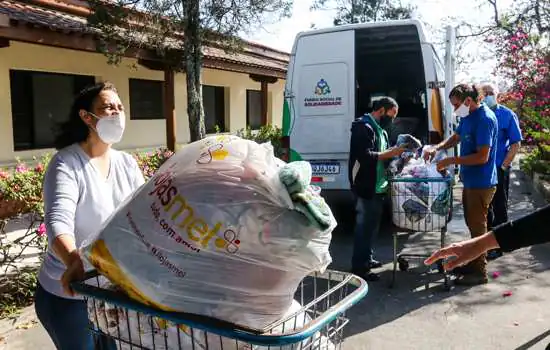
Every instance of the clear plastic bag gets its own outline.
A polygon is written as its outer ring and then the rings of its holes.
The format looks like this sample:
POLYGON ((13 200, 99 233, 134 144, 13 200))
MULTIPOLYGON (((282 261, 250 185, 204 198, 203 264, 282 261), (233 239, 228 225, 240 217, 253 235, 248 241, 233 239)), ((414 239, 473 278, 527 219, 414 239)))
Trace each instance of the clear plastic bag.
POLYGON ((432 162, 426 163, 423 158, 411 160, 403 169, 397 178, 423 178, 427 181, 410 182, 400 181, 398 179, 392 183, 392 191, 393 221, 396 226, 404 229, 416 231, 436 231, 444 227, 447 222, 447 217, 450 204, 450 197, 449 186, 447 182, 431 181, 429 180, 442 178, 443 176, 436 168, 436 159, 442 159, 444 156, 443 152, 438 152, 432 162))
POLYGON ((422 147, 421 141, 409 134, 400 134, 397 138, 395 147, 403 147, 407 150, 399 156, 394 158, 390 163, 388 167, 388 170, 391 176, 394 176, 400 173, 410 160, 416 157, 418 152, 422 147))
POLYGON ((296 177, 295 182, 281 180, 281 173, 290 166, 275 157, 271 144, 260 144, 234 136, 221 135, 210 137, 187 145, 168 160, 151 179, 121 205, 107 221, 97 235, 83 244, 82 251, 87 260, 99 271, 133 298, 143 303, 168 311, 188 312, 213 317, 253 328, 262 328, 280 318, 291 306, 295 290, 302 279, 312 271, 323 271, 331 262, 329 251, 332 231, 336 225, 334 217, 320 196, 309 185, 311 169, 308 163, 302 162, 303 171, 291 171, 296 177))

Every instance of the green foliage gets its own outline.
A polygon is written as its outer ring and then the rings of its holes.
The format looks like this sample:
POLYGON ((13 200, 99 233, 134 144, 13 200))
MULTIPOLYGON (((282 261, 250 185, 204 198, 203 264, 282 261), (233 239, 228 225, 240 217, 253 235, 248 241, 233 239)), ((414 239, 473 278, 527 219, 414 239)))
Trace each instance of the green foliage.
POLYGON ((240 130, 235 134, 242 138, 255 141, 255 142, 260 143, 270 142, 274 148, 274 152, 276 157, 281 157, 282 153, 281 143, 282 133, 282 129, 276 126, 272 125, 266 125, 257 130, 253 130, 249 127, 240 130))
POLYGON ((532 176, 536 173, 540 174, 544 176, 550 176, 550 145, 541 144, 533 149, 527 156, 522 159, 520 165, 522 170, 526 173, 532 176))
POLYGON ((37 284, 37 269, 34 267, 27 267, 22 269, 16 274, 0 276, 0 319, 17 315, 20 309, 32 305, 37 284))
POLYGON ((392 20, 405 19, 411 18, 416 7, 409 5, 403 5, 401 1, 397 0, 315 0, 311 8, 313 10, 328 9, 335 10, 336 14, 334 20, 334 25, 340 25, 358 23, 392 20))

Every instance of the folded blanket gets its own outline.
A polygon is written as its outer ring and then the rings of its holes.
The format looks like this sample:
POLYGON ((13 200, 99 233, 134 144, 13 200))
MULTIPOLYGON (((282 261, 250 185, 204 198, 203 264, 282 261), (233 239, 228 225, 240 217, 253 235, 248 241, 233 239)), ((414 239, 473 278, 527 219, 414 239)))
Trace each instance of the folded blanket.
POLYGON ((279 173, 279 178, 287 189, 295 205, 295 209, 306 216, 310 223, 323 230, 330 228, 334 220, 329 207, 324 200, 310 184, 312 173, 311 166, 308 162, 302 161, 298 161, 285 164, 279 173))

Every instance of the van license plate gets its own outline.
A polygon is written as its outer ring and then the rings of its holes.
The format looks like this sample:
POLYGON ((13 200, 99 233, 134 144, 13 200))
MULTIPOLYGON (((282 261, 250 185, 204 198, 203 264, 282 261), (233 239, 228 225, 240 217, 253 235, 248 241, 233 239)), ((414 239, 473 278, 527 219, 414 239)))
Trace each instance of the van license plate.
POLYGON ((340 172, 340 164, 338 163, 311 163, 312 169, 313 174, 319 175, 332 174, 339 174, 340 172))

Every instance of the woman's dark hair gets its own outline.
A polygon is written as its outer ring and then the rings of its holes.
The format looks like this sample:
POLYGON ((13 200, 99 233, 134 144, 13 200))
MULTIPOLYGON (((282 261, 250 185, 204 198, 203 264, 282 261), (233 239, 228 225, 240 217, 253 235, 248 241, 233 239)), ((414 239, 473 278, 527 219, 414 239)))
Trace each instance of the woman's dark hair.
POLYGON ((467 97, 471 97, 473 100, 477 102, 480 95, 479 93, 479 89, 475 86, 475 84, 470 85, 468 84, 459 84, 453 88, 449 94, 449 98, 455 97, 459 99, 460 101, 464 101, 467 97))
POLYGON ((379 110, 380 108, 384 108, 386 111, 394 107, 398 109, 398 105, 395 99, 392 98, 387 96, 384 96, 373 101, 372 106, 372 110, 375 111, 379 110))
POLYGON ((117 92, 115 86, 109 82, 101 82, 88 86, 80 91, 74 100, 70 111, 68 121, 60 125, 58 134, 55 140, 54 145, 57 150, 59 150, 73 144, 85 141, 89 134, 89 128, 80 117, 79 112, 81 110, 90 111, 95 100, 102 91, 108 90, 117 92))

